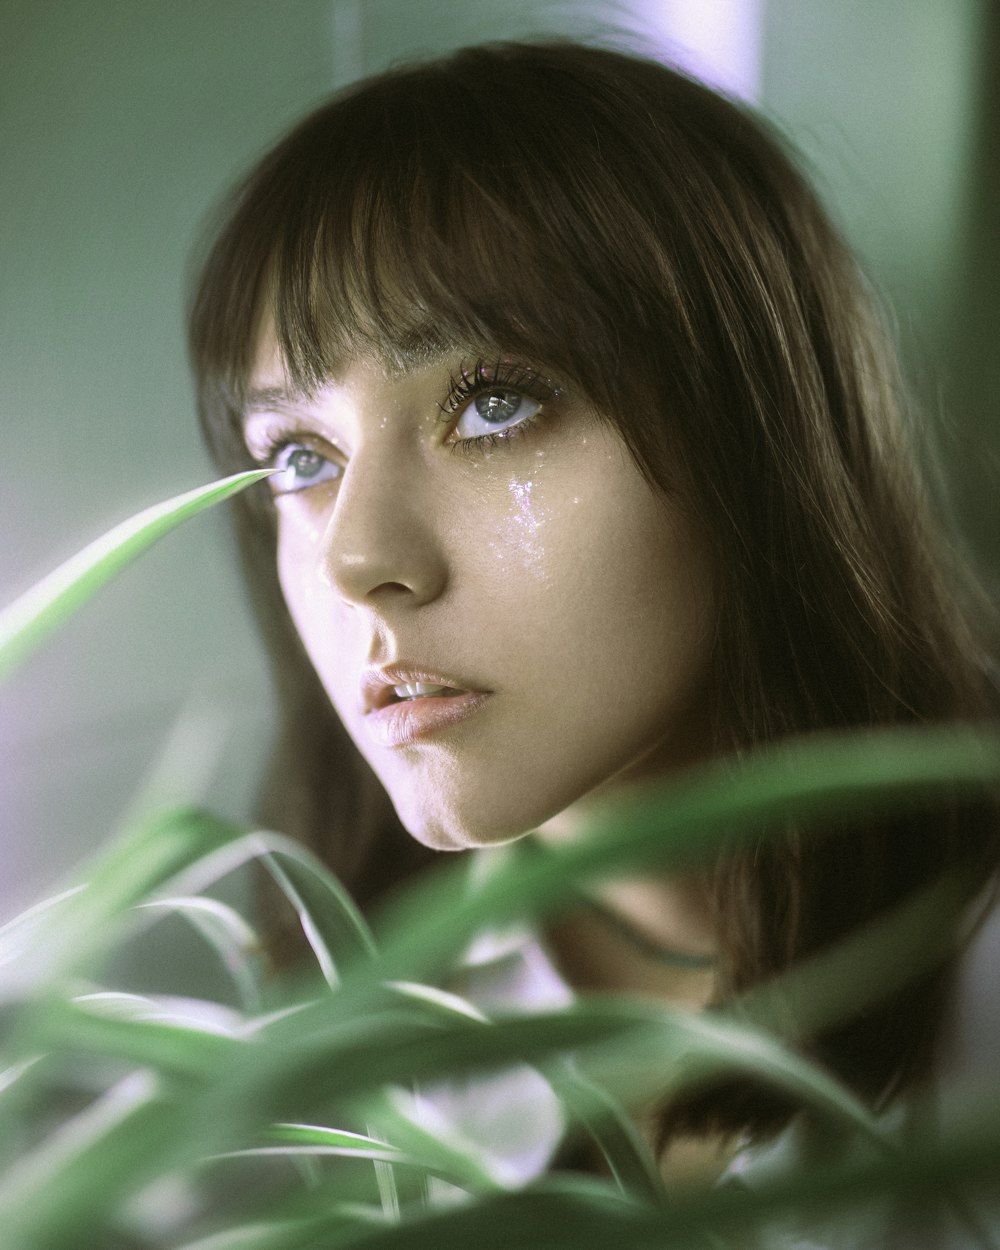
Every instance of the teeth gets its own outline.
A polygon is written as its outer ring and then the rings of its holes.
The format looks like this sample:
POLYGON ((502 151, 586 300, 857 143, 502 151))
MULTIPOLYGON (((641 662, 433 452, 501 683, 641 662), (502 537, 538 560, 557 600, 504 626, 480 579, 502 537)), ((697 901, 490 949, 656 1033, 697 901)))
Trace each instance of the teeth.
POLYGON ((423 697, 433 697, 443 695, 451 689, 447 686, 421 682, 416 682, 393 686, 393 690, 397 698, 401 700, 423 697))

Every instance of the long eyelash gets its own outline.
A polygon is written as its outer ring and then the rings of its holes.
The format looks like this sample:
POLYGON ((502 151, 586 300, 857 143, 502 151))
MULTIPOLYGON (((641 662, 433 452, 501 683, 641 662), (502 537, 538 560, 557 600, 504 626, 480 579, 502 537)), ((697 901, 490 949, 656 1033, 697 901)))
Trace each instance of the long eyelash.
POLYGON ((453 453, 468 455, 481 453, 502 443, 507 443, 531 433, 539 419, 538 415, 523 420, 517 425, 501 431, 487 433, 457 440, 449 445, 449 450, 453 453))
POLYGON ((291 427, 286 428, 277 425, 261 431, 259 446, 248 450, 251 459, 262 467, 272 467, 279 453, 290 444, 294 443, 317 450, 315 437, 304 431, 297 430, 291 427))
MULTIPOLYGON (((516 390, 544 404, 558 397, 560 388, 529 365, 507 362, 500 358, 489 360, 481 356, 472 368, 461 366, 457 377, 451 375, 448 395, 443 403, 439 405, 443 420, 449 420, 476 394, 500 387, 516 390)), ((531 432, 541 417, 541 411, 506 429, 457 440, 449 446, 452 451, 464 454, 480 454, 500 444, 510 442, 531 432)))
POLYGON ((499 386, 521 391, 542 403, 555 398, 559 392, 558 386, 546 379, 535 369, 529 365, 506 362, 501 358, 490 360, 481 356, 471 369, 461 365, 457 376, 450 376, 448 396, 439 407, 445 417, 454 415, 473 395, 499 386))
POLYGON ((269 432, 260 439, 260 444, 248 452, 252 461, 263 468, 272 468, 278 454, 290 440, 283 435, 273 434, 269 432))
MULTIPOLYGON (((318 446, 316 437, 307 431, 297 429, 292 425, 275 424, 262 430, 254 441, 256 445, 252 448, 247 447, 248 454, 252 462, 262 468, 275 469, 278 456, 290 443, 309 448, 328 459, 328 451, 318 446)), ((268 496, 272 503, 275 499, 295 492, 278 489, 275 484, 279 479, 275 478, 266 483, 269 489, 268 496)))

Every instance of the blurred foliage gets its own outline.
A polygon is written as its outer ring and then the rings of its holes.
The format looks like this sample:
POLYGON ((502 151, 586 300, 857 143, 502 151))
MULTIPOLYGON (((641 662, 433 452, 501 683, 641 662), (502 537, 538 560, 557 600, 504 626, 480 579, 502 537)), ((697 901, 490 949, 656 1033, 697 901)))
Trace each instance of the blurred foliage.
MULTIPOLYGON (((580 838, 538 854, 514 854, 478 883, 453 859, 408 888, 374 936, 338 882, 307 851, 278 833, 239 829, 205 812, 175 808, 141 820, 101 851, 74 883, 0 929, 0 1214, 7 1250, 59 1250, 80 1245, 215 1250, 455 1247, 749 1247, 778 1223, 835 1211, 848 1223, 874 1197, 983 1178, 1000 1168, 1000 1101, 948 1134, 903 1141, 831 1075, 796 1052, 793 1035, 863 1007, 950 950, 967 882, 945 879, 884 918, 875 929, 729 1006, 695 1013, 623 998, 582 996, 562 1009, 491 1014, 434 986, 479 932, 517 922, 539 923, 603 875, 690 866, 789 820, 822 818, 1000 783, 1000 730, 891 731, 790 742, 744 761, 723 760, 594 815, 580 838), (628 1110, 729 1072, 749 1074, 792 1094, 844 1147, 817 1166, 797 1162, 754 1184, 668 1190, 628 1110), (574 1130, 593 1141, 607 1174, 510 1175, 491 1148, 429 1118, 413 1090, 526 1064, 543 1074, 574 1130), (170 914, 192 923, 233 983, 228 1000, 116 991, 102 979, 113 957, 170 914), (298 915, 317 965, 312 972, 269 975, 255 921, 217 896, 219 883, 249 864, 260 865, 298 915)), ((22 654, 155 535, 260 477, 251 473, 177 498, 118 528, 8 616, 0 657, 22 654)))

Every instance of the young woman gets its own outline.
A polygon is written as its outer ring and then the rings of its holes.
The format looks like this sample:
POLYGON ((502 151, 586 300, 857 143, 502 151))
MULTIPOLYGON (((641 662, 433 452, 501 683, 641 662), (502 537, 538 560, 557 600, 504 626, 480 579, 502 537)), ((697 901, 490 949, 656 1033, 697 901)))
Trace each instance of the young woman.
MULTIPOLYGON (((360 83, 314 113, 267 155, 238 191, 204 263, 191 312, 191 343, 204 429, 220 467, 275 466, 271 486, 238 501, 242 554, 274 670, 283 720, 262 814, 311 845, 367 904, 441 849, 487 847, 529 834, 569 837, 589 800, 707 758, 822 729, 983 718, 994 708, 986 641, 945 570, 955 564, 934 527, 909 448, 897 369, 857 267, 779 142, 744 111, 661 64, 613 51, 549 43, 479 47, 360 83)), ((962 860, 987 881, 997 862, 995 812, 957 804, 817 835, 799 828, 696 877, 622 885, 552 938, 565 975, 577 984, 633 986, 693 1004, 726 998, 825 948, 962 860)), ((925 1074, 945 1007, 946 977, 934 973, 904 987, 884 1007, 840 1024, 810 1047, 877 1105, 925 1074)), ((759 1089, 729 1085, 665 1113, 669 1128, 764 1132, 790 1114, 759 1089)))

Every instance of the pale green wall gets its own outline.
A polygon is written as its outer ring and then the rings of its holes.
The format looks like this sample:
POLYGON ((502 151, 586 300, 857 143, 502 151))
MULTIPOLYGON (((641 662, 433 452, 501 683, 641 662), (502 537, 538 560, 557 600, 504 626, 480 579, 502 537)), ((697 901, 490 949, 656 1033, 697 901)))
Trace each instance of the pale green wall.
POLYGON ((1000 585, 1000 400, 1000 107, 1000 4, 980 0, 766 0, 761 91, 768 110, 789 126, 795 142, 806 154, 822 191, 894 314, 908 371, 954 506, 988 578, 1000 585))
POLYGON ((830 4, 792 0, 768 0, 762 74, 767 107, 794 127, 794 139, 810 158, 829 201, 864 258, 879 271, 880 281, 903 315, 932 326, 938 319, 940 295, 953 275, 961 224, 975 86, 971 72, 977 35, 976 4, 960 0, 843 0, 830 4))
MULTIPOLYGON (((628 25, 630 10, 654 25, 670 1, 607 4, 493 0, 0 0, 0 418, 4 435, 0 487, 0 595, 6 598, 102 528, 148 502, 202 481, 210 471, 195 431, 182 345, 181 304, 186 259, 208 208, 262 146, 341 79, 380 68, 395 58, 482 38, 590 30, 603 14, 628 25)), ((181 705, 198 693, 234 732, 208 796, 228 815, 242 817, 267 736, 267 694, 258 651, 246 623, 220 517, 210 517, 173 536, 123 578, 0 692, 0 818, 4 848, 0 914, 30 898, 108 829, 181 705)), ((957 353, 941 321, 959 324, 968 284, 980 281, 982 309, 996 311, 995 296, 968 257, 989 254, 965 230, 973 193, 970 116, 978 106, 982 6, 973 0, 771 0, 764 5, 762 100, 804 146, 844 224, 896 301, 910 356, 919 363, 924 387, 935 394, 957 353)), ((976 429, 995 431, 992 409, 979 405, 976 429)))
MULTIPOLYGON (((186 259, 206 209, 248 160, 330 84, 329 5, 318 0, 285 4, 205 0, 5 0, 0 15, 0 193, 4 231, 0 241, 0 419, 3 429, 0 578, 6 596, 83 542, 139 507, 208 479, 208 465, 195 430, 183 348, 181 305, 186 259)), ((222 537, 221 517, 210 517, 170 538, 85 611, 0 693, 4 867, 0 895, 25 900, 111 826, 184 702, 200 692, 237 725, 213 793, 224 808, 246 810, 244 763, 256 757, 265 732, 259 664, 222 537)))

